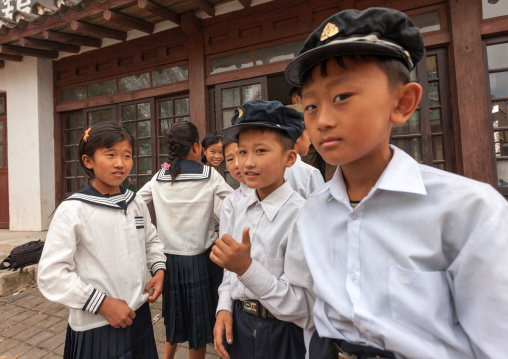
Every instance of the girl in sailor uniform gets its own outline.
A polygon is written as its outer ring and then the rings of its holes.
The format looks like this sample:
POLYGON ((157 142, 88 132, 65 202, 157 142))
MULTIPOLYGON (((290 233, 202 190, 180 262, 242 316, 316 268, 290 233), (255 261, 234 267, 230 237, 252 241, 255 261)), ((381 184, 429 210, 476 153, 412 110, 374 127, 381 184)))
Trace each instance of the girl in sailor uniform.
POLYGON ((200 163, 202 147, 199 142, 199 134, 196 126, 189 122, 177 122, 166 133, 169 164, 164 164, 161 169, 138 193, 147 203, 153 200, 157 221, 157 226, 167 259, 166 266, 169 272, 165 279, 163 293, 163 315, 166 328, 165 359, 173 359, 179 343, 188 342, 190 359, 204 358, 206 353, 206 343, 213 343, 213 330, 215 323, 215 312, 218 302, 218 287, 222 280, 223 270, 212 262, 208 256, 216 238, 214 227, 214 197, 224 199, 232 190, 220 174, 211 167, 200 163))
POLYGON ((88 175, 94 179, 92 185, 66 199, 57 209, 49 229, 38 269, 38 285, 43 295, 50 300, 64 304, 70 309, 64 354, 64 358, 91 359, 113 358, 122 359, 158 359, 149 305, 155 301, 162 291, 165 268, 165 258, 162 244, 153 225, 145 202, 133 192, 120 185, 128 176, 133 164, 132 160, 133 138, 124 128, 112 122, 103 122, 87 130, 79 145, 80 163, 88 175), (146 277, 147 268, 151 270, 152 278, 148 281, 146 277))

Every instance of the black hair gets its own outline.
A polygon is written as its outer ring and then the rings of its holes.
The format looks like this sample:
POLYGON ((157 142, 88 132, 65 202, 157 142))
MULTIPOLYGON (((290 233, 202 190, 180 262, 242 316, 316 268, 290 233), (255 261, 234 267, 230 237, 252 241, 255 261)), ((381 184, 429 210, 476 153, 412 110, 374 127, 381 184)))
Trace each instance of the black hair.
MULTIPOLYGON (((166 132, 166 139, 168 151, 168 160, 171 164, 175 162, 177 157, 184 157, 188 155, 192 147, 195 143, 199 143, 199 133, 197 127, 190 122, 186 121, 174 123, 166 132)), ((171 166, 168 173, 172 176, 172 184, 181 171, 179 168, 175 168, 171 166)))
POLYGON ((228 146, 233 143, 237 143, 236 142, 228 140, 229 139, 223 138, 222 143, 222 147, 224 156, 225 158, 225 151, 227 147, 228 146))
POLYGON ((122 126, 119 125, 114 122, 109 121, 107 122, 101 122, 90 127, 80 139, 78 150, 79 163, 89 177, 96 178, 93 170, 86 167, 82 158, 84 154, 91 159, 97 149, 104 148, 110 148, 119 142, 126 140, 129 142, 134 152, 135 144, 134 139, 130 133, 122 126))
MULTIPOLYGON (((223 137, 216 132, 212 132, 214 133, 209 133, 205 136, 201 142, 202 147, 204 152, 209 146, 211 146, 223 141, 223 137)), ((203 152, 202 155, 202 163, 207 163, 207 161, 206 157, 203 152)))
POLYGON ((238 140, 240 135, 240 134, 249 130, 255 130, 261 133, 261 134, 270 133, 274 133, 277 140, 281 146, 282 148, 282 152, 284 153, 288 150, 294 149, 294 143, 292 139, 286 131, 274 128, 267 127, 263 127, 259 126, 261 127, 257 127, 246 129, 248 130, 243 131, 238 134, 238 140))
POLYGON ((289 96, 292 97, 296 94, 297 95, 300 97, 302 97, 302 92, 301 88, 297 87, 292 87, 289 93, 289 96))
POLYGON ((375 61, 386 75, 388 79, 389 87, 392 91, 399 86, 403 86, 410 82, 410 72, 403 62, 393 57, 377 55, 347 55, 343 56, 339 56, 326 59, 307 70, 302 76, 302 85, 305 86, 312 81, 312 72, 315 67, 320 66, 320 72, 322 77, 327 77, 327 64, 329 60, 334 59, 340 67, 347 69, 343 59, 347 57, 356 61, 375 61))

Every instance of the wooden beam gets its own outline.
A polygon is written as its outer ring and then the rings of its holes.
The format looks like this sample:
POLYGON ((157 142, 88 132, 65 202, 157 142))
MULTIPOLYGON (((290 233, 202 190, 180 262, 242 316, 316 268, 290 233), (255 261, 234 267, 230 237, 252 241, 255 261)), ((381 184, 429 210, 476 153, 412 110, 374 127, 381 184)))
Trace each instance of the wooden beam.
POLYGON ((63 43, 68 44, 80 46, 85 46, 99 48, 102 46, 102 40, 94 38, 81 36, 70 34, 52 31, 44 30, 43 35, 44 39, 63 43))
POLYGON ((17 62, 21 62, 23 59, 23 57, 18 55, 0 54, 0 60, 3 60, 17 62))
POLYGON ((93 37, 117 39, 115 40, 125 41, 127 37, 127 33, 102 27, 75 20, 74 19, 71 23, 72 30, 87 33, 93 37))
POLYGON ((215 15, 215 10, 213 6, 209 4, 206 0, 191 0, 198 8, 212 17, 215 15))
POLYGON ((189 87, 190 115, 191 122, 195 124, 199 131, 201 139, 207 132, 208 128, 207 124, 209 115, 208 115, 206 98, 207 92, 205 84, 205 71, 206 63, 204 53, 203 35, 201 34, 198 36, 189 37, 189 63, 188 61, 189 87))
POLYGON ((249 0, 238 0, 238 3, 239 1, 241 5, 245 8, 249 8, 251 6, 251 2, 253 1, 249 0))
POLYGON ((174 23, 177 25, 181 24, 180 16, 158 5, 147 0, 138 0, 137 3, 138 7, 147 11, 157 16, 161 17, 174 23))
POLYGON ((0 45, 0 53, 3 54, 23 56, 29 56, 41 58, 55 59, 58 58, 58 52, 56 51, 41 50, 37 49, 25 48, 16 46, 0 45))
POLYGON ((197 18, 194 12, 190 12, 183 14, 181 17, 182 22, 181 27, 182 31, 190 37, 199 35, 202 31, 202 27, 201 20, 197 18))
POLYGON ((3 69, 5 66, 5 62, 2 60, 0 60, 0 69, 3 69))
POLYGON ((22 47, 38 49, 56 51, 60 51, 72 53, 79 53, 80 49, 80 46, 66 44, 50 41, 41 40, 37 39, 25 38, 21 38, 19 41, 22 47))
POLYGON ((103 14, 104 19, 126 27, 144 32, 148 34, 153 33, 154 29, 154 25, 133 17, 117 12, 109 10, 105 10, 103 14))

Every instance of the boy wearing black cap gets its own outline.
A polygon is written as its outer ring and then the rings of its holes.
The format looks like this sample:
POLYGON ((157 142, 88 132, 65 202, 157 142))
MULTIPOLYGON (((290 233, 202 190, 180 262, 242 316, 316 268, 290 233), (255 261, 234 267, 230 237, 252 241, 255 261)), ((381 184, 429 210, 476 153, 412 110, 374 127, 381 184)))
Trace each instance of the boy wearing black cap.
POLYGON ((401 150, 389 144, 391 125, 403 124, 415 111, 422 93, 421 86, 409 81, 409 73, 424 54, 423 40, 418 29, 405 14, 392 9, 372 8, 364 11, 345 10, 329 18, 307 39, 299 55, 286 69, 286 78, 293 86, 302 86, 305 123, 313 143, 326 162, 340 166, 331 181, 310 196, 300 214, 297 227, 309 270, 313 278, 315 295, 314 318, 316 330, 310 345, 311 358, 466 358, 503 358, 508 352, 508 274, 507 261, 508 203, 489 185, 419 164, 401 150))
POLYGON ((232 120, 233 126, 223 131, 223 135, 227 140, 238 141, 238 150, 240 170, 247 186, 257 190, 238 202, 232 212, 226 232, 216 243, 210 256, 215 263, 226 269, 219 291, 218 313, 214 333, 216 350, 222 358, 268 358, 297 359, 306 357, 302 329, 294 324, 307 328, 313 325, 311 316, 313 297, 309 289, 312 283, 294 226, 298 214, 305 201, 284 179, 285 169, 293 165, 297 157, 293 147, 294 143, 301 135, 303 127, 300 112, 284 106, 279 101, 263 101, 255 100, 246 103, 236 110, 232 120))

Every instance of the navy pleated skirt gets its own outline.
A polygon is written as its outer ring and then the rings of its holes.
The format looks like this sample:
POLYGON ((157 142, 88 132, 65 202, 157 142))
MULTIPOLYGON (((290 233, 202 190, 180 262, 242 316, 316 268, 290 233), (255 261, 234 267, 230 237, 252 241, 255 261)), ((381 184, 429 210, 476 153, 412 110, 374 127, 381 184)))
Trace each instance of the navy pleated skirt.
POLYGON ((208 343, 213 343, 213 330, 215 323, 215 313, 218 302, 218 288, 222 282, 223 270, 209 259, 211 248, 203 253, 193 256, 186 256, 166 254, 167 260, 166 265, 167 271, 164 279, 163 296, 163 313, 166 330, 166 341, 171 344, 188 342, 190 349, 198 350, 202 348, 208 343))
POLYGON ((149 304, 146 303, 135 311, 136 316, 131 325, 124 328, 115 328, 109 325, 81 332, 74 331, 68 325, 64 351, 64 359, 158 359, 157 350, 154 335, 149 304))

